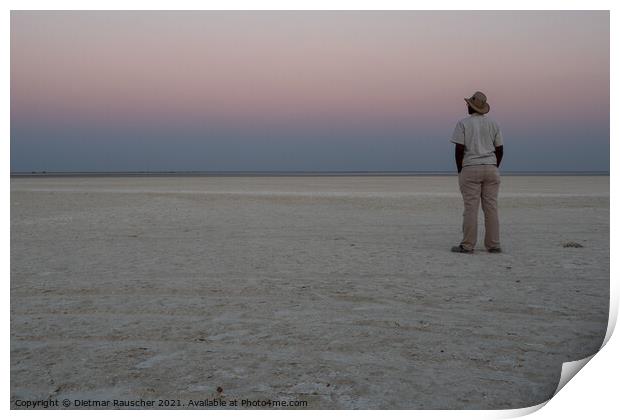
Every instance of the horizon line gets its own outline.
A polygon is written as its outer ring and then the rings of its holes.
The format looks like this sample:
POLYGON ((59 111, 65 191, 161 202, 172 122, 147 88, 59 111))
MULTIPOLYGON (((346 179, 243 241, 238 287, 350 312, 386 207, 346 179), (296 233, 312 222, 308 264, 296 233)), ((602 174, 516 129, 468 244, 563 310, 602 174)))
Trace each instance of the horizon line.
MULTIPOLYGON (((169 171, 22 171, 10 172, 10 177, 51 177, 56 176, 60 177, 81 176, 202 176, 320 176, 383 176, 448 175, 452 175, 456 174, 456 170, 444 171, 324 171, 211 171, 179 171, 171 170, 169 171)), ((502 171, 502 175, 580 175, 609 176, 611 171, 502 171)))

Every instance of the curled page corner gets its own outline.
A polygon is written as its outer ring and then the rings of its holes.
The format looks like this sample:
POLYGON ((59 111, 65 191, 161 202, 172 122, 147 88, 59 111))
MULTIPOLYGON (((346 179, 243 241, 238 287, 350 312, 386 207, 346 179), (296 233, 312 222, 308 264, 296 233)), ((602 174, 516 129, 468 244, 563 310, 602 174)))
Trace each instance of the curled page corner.
POLYGON ((496 418, 513 418, 525 416, 533 413, 539 410, 547 404, 571 379, 595 356, 596 353, 583 359, 563 363, 559 383, 553 395, 548 399, 539 404, 527 407, 516 409, 502 410, 496 418))
POLYGON ((557 387, 553 395, 554 396, 584 367, 594 356, 595 356, 596 353, 580 360, 565 362, 562 365, 561 376, 557 387))
MULTIPOLYGON (((617 299, 613 299, 613 295, 610 303, 609 316, 607 328, 605 337, 601 346, 601 350, 605 346, 611 337, 615 328, 617 320, 618 314, 618 303, 617 299)), ((614 293, 613 286, 610 290, 610 294, 614 293)))
POLYGON ((618 313, 618 303, 616 299, 613 299, 613 285, 610 292, 612 297, 610 304, 609 316, 606 333, 601 346, 597 352, 583 359, 563 363, 559 382, 552 396, 548 399, 539 404, 528 407, 515 409, 503 410, 494 413, 498 415, 494 418, 513 418, 525 416, 533 413, 539 410, 547 404, 582 368, 607 344, 615 329, 618 313))
POLYGON ((523 417, 531 414, 539 410, 547 404, 551 400, 547 400, 543 402, 536 405, 531 406, 522 408, 497 411, 493 412, 493 418, 507 419, 512 418, 523 417))
MULTIPOLYGON (((612 298, 610 304, 608 323, 605 337, 601 346, 597 352, 583 359, 563 363, 560 379, 557 387, 552 397, 556 395, 593 357, 607 344, 615 329, 618 312, 618 302, 612 298)), ((613 293, 612 289, 609 293, 613 293)))

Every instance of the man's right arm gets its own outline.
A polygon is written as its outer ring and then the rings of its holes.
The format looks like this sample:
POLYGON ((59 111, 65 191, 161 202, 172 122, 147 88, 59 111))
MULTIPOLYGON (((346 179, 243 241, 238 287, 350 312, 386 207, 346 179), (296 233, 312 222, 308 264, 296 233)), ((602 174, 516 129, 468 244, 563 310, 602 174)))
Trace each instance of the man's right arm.
POLYGON ((462 169, 463 159, 464 159, 465 149, 464 145, 460 144, 455 144, 455 159, 458 173, 460 173, 462 169))
POLYGON ((458 172, 461 173, 463 161, 465 153, 465 131, 463 125, 460 120, 456 125, 452 137, 451 142, 455 144, 455 159, 458 172))

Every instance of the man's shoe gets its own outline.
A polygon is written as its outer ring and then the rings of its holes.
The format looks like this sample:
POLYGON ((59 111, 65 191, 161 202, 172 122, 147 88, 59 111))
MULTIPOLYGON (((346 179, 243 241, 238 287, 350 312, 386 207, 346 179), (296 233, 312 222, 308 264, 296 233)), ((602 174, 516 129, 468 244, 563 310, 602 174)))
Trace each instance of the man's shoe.
POLYGON ((488 252, 491 253, 501 253, 502 251, 503 250, 499 247, 495 247, 497 248, 492 248, 488 249, 488 252))
POLYGON ((469 250, 465 249, 462 245, 457 245, 459 246, 453 246, 451 249, 452 252, 459 253, 463 253, 472 254, 473 252, 473 250, 469 250))

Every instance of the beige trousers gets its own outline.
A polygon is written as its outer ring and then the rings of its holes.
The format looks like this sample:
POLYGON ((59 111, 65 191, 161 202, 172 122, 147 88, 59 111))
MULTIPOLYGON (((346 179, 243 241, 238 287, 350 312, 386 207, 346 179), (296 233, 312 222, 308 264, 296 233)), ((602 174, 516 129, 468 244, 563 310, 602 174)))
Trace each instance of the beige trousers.
POLYGON ((485 237, 484 244, 487 249, 500 247, 499 234, 499 223, 497 201, 500 183, 500 176, 498 168, 494 165, 475 165, 463 167, 459 177, 459 185, 463 198, 464 203, 463 224, 463 238, 461 245, 468 250, 473 250, 477 242, 479 206, 481 201, 484 214, 485 228, 485 237))

